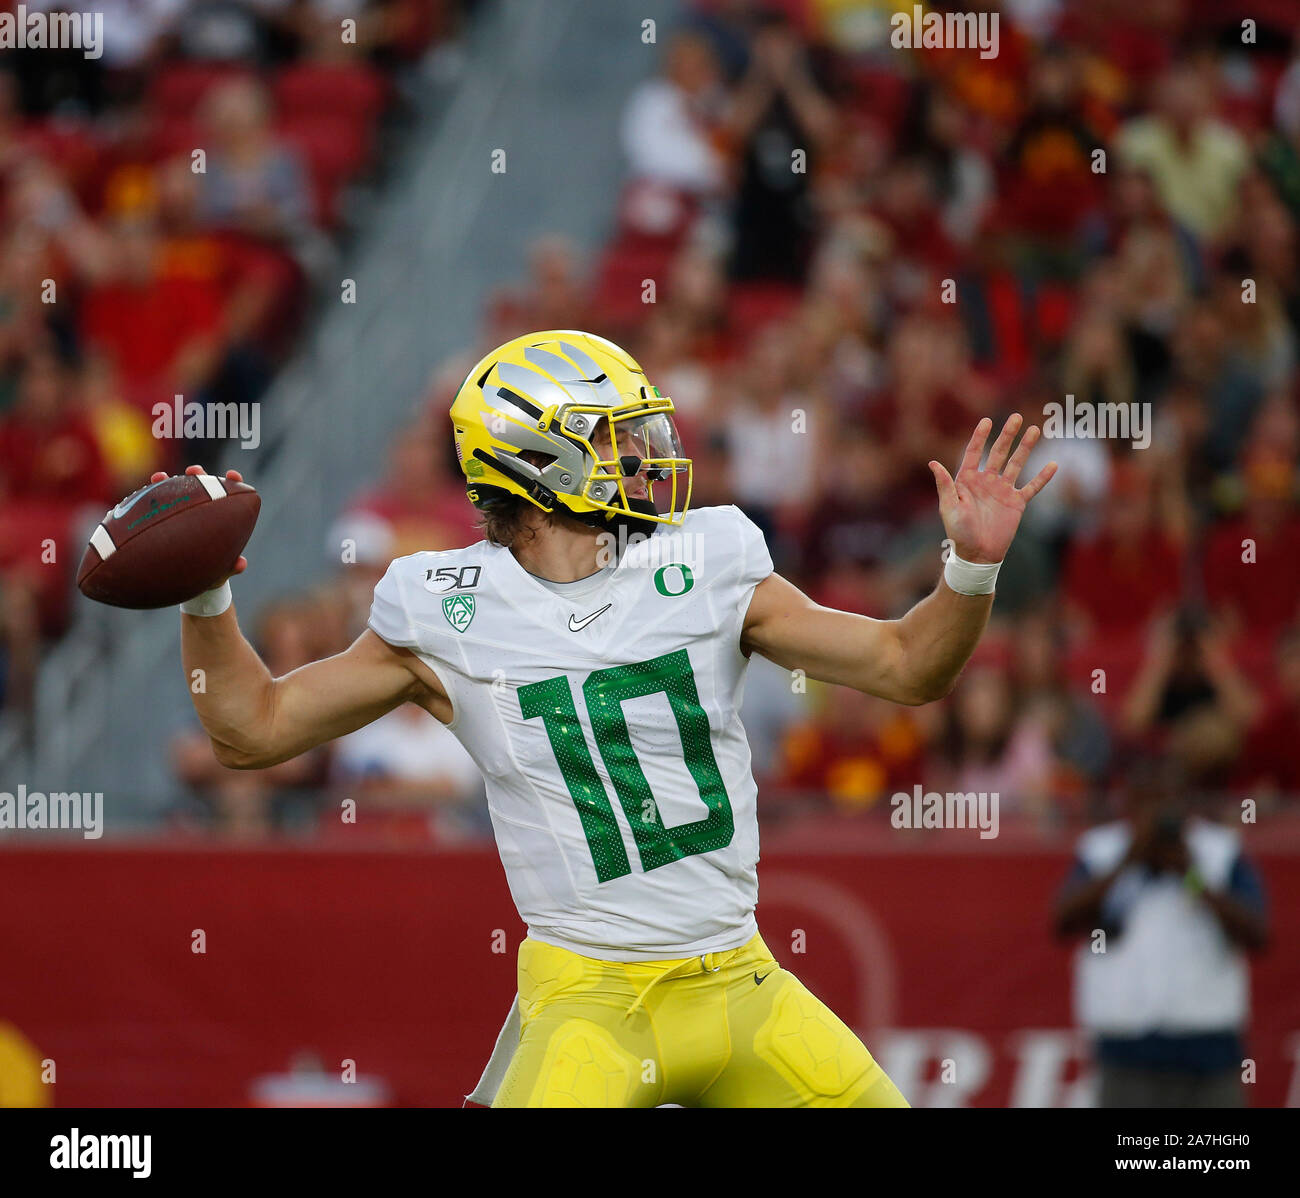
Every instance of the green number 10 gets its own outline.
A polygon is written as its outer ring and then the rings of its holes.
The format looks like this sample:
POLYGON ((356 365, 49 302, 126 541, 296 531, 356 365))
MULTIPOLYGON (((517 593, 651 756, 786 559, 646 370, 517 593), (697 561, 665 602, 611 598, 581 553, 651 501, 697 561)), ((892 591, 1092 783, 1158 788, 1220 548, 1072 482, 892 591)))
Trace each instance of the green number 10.
MULTIPOLYGON (((596 743, 632 832, 644 872, 683 858, 728 846, 734 834, 733 813, 712 748, 707 714, 701 706, 687 651, 683 649, 651 660, 595 671, 583 683, 583 694, 596 743), (665 825, 632 743, 622 706, 625 701, 663 692, 667 697, 681 739, 683 758, 708 812, 704 819, 670 828, 665 825)), ((597 773, 579 719, 568 677, 559 676, 518 688, 523 719, 541 718, 562 776, 577 809, 600 883, 632 872, 607 791, 597 773)))

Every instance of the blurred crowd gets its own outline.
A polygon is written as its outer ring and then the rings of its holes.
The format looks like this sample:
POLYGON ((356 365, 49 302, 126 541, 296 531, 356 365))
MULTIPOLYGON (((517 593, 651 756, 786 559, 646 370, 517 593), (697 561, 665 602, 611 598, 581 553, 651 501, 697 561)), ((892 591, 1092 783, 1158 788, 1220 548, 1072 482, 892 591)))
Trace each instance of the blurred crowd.
MULTIPOLYGON (((1300 373, 1300 41, 1291 2, 1022 0, 1001 5, 999 53, 891 47, 890 4, 843 0, 696 0, 680 27, 660 31, 659 72, 633 90, 620 125, 628 171, 612 235, 592 262, 557 235, 536 240, 523 278, 493 295, 477 343, 437 372, 371 492, 355 498, 330 543, 353 542, 356 556, 330 583, 261 614, 257 643, 276 673, 344 647, 363 627, 373 585, 393 555, 463 545, 479 538, 453 457, 446 409, 466 369, 487 349, 532 328, 588 328, 625 344, 675 406, 696 473, 694 505, 737 502, 765 531, 778 569, 825 604, 884 618, 900 614, 935 585, 943 542, 928 459, 955 465, 978 418, 1018 412, 1041 424, 1052 404, 1140 415, 1129 436, 1052 438, 1033 453, 1025 477, 1054 457, 1061 473, 1033 506, 1001 575, 993 624, 950 699, 904 709, 754 663, 745 700, 766 819, 822 810, 885 819, 895 791, 998 791, 1005 820, 1050 827, 1099 817, 1141 761, 1169 761, 1184 792, 1284 805, 1300 799, 1300 507, 1300 373)), ((268 156, 263 203, 240 209, 241 187, 168 174, 164 155, 107 190, 94 214, 48 154, 33 179, 9 174, 9 221, 21 219, 23 196, 55 186, 67 204, 42 241, 48 255, 118 219, 129 197, 139 236, 219 240, 233 220, 274 264, 240 277, 255 292, 205 318, 168 302, 176 334, 151 336, 137 358, 112 340, 116 303, 95 305, 92 279, 75 325, 58 331, 111 349, 81 358, 76 406, 58 353, 19 354, 8 421, 80 419, 69 450, 92 456, 95 435, 162 376, 214 380, 272 368, 270 329, 285 329, 299 224, 329 227, 328 209, 276 155, 290 144, 267 130, 268 93, 244 86, 206 95, 241 112, 268 156)), ((194 798, 178 816, 257 834, 278 822, 339 828, 338 797, 364 792, 395 836, 458 840, 487 835, 474 773, 454 739, 423 713, 400 711, 337 744, 262 774, 234 774, 214 765, 201 735, 178 740, 174 759, 194 798)), ((5 361, 36 294, 30 240, 2 268, 25 281, 6 290, 5 361)), ((312 38, 276 32, 297 50, 278 70, 313 69, 312 38)), ((0 472, 13 486, 13 431, 0 431, 0 472)))
POLYGON ((145 0, 139 3, 34 3, 26 6, 103 13, 103 55, 89 59, 79 50, 28 49, 0 55, 0 705, 19 718, 30 710, 34 672, 42 647, 67 629, 71 582, 90 521, 158 470, 204 459, 205 442, 182 447, 153 411, 159 402, 246 403, 257 401, 295 341, 319 274, 347 229, 350 186, 375 174, 397 109, 394 80, 455 22, 462 0, 145 0))

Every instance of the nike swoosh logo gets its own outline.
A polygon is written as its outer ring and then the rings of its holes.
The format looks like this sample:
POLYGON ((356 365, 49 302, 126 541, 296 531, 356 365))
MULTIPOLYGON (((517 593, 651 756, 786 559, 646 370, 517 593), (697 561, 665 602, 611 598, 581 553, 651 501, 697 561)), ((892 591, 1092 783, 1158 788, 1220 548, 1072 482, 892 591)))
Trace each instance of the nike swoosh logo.
POLYGON ((760 976, 756 971, 754 974, 754 980, 756 985, 760 985, 771 973, 760 976))
POLYGON ((571 612, 569 619, 568 626, 571 632, 580 632, 601 615, 610 609, 612 602, 578 621, 571 612))

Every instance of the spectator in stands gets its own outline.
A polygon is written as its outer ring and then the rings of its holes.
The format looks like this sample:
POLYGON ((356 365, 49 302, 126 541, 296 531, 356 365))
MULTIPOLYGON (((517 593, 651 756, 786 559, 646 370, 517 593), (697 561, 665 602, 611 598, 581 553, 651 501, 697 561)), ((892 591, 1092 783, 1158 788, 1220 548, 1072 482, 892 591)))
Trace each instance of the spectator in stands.
MULTIPOLYGON (((1057 565, 1071 542, 1097 529, 1111 483, 1112 459, 1103 440, 1082 438, 1044 438, 1031 452, 1024 469, 1036 465, 1039 470, 1051 460, 1057 461, 1058 469, 1053 489, 1056 493, 1048 502, 1031 506, 1026 513, 1024 527, 1049 546, 1057 565)), ((1049 403, 1061 403, 1060 393, 1053 389, 1052 380, 1045 376, 1028 382, 1024 390, 1022 411, 1035 413, 1035 419, 1047 417, 1049 403)))
POLYGON ((193 399, 218 366, 223 353, 222 295, 215 280, 167 273, 158 223, 152 215, 143 212, 120 217, 112 230, 112 266, 106 278, 88 291, 82 306, 79 332, 85 348, 105 355, 120 380, 126 398, 152 419, 155 403, 171 403, 176 392, 193 399))
POLYGON ((45 307, 40 299, 44 279, 52 277, 48 248, 42 239, 34 239, 24 230, 14 230, 0 246, 0 413, 11 407, 17 397, 18 370, 32 346, 42 343, 50 334, 46 321, 45 307))
POLYGON ((1047 812, 1054 775, 1054 756, 1046 711, 1027 707, 1012 685, 1007 648, 990 641, 981 659, 965 672, 943 714, 943 723, 926 769, 927 789, 951 792, 997 794, 1002 819, 1018 815, 1041 819, 1047 812))
POLYGON ((291 256, 278 247, 259 240, 205 227, 202 209, 203 178, 191 170, 188 158, 179 156, 158 165, 152 176, 160 237, 161 275, 209 288, 220 295, 223 355, 207 387, 209 400, 246 402, 259 398, 270 379, 273 361, 280 356, 295 325, 301 298, 303 275, 291 256))
POLYGON ((917 106, 900 133, 899 142, 925 163, 930 175, 931 192, 936 199, 943 231, 951 242, 964 246, 970 245, 982 227, 995 195, 996 181, 987 157, 972 140, 972 122, 968 110, 941 87, 932 84, 919 92, 917 106))
POLYGON ((736 197, 735 238, 729 274, 736 280, 772 280, 797 283, 804 279, 813 246, 814 218, 811 203, 810 178, 822 149, 828 145, 837 125, 837 115, 805 47, 783 15, 765 14, 751 43, 749 67, 734 91, 727 119, 727 135, 739 149, 739 174, 736 197))
POLYGON ((1265 903, 1258 872, 1242 853, 1236 831, 1187 813, 1179 781, 1160 760, 1129 779, 1129 814, 1117 822, 1093 828, 1078 841, 1074 865, 1056 905, 1055 924, 1059 937, 1088 937, 1077 949, 1074 968, 1075 1018, 1092 1039, 1100 1078, 1098 1106, 1155 1108, 1226 1107, 1243 1106, 1242 1073, 1249 1002, 1248 952, 1261 950, 1268 938, 1265 903))
MULTIPOLYGON (((751 746, 752 768, 761 793, 782 785, 781 773, 784 768, 783 741, 790 728, 809 715, 811 697, 796 675, 758 655, 753 655, 746 679, 744 707, 741 716, 751 746)), ((759 810, 760 821, 768 813, 759 810)))
POLYGON ((1123 732, 1146 750, 1167 754, 1189 779, 1201 785, 1224 785, 1245 733, 1259 713, 1259 697, 1235 663, 1222 630, 1203 622, 1194 611, 1186 608, 1155 620, 1140 670, 1123 704, 1123 732))
POLYGON ((1248 165, 1248 150, 1239 133, 1215 118, 1216 84, 1214 67, 1201 60, 1185 60, 1175 64, 1161 77, 1156 92, 1156 111, 1137 117, 1122 128, 1118 140, 1119 157, 1124 164, 1150 170, 1168 212, 1200 238, 1212 239, 1227 228, 1235 212, 1237 187, 1248 165))
MULTIPOLYGON (((1183 274, 1193 282, 1200 282, 1195 274, 1200 262, 1199 246, 1191 231, 1173 219, 1163 206, 1152 175, 1148 170, 1120 163, 1113 168, 1113 180, 1100 208, 1091 215, 1081 233, 1086 243, 1096 255, 1116 254, 1132 231, 1139 229, 1168 229, 1173 235, 1178 257, 1183 266, 1183 274)), ((1176 274, 1165 274, 1158 295, 1167 299, 1171 290, 1168 284, 1181 282, 1176 274)), ((1126 296, 1130 301, 1143 300, 1144 296, 1140 293, 1126 296)), ((1186 289, 1177 285, 1179 293, 1186 289)))
MULTIPOLYGON (((192 821, 224 834, 241 838, 262 838, 277 827, 305 826, 313 820, 327 778, 330 746, 324 745, 267 769, 248 771, 232 770, 215 762, 207 736, 197 726, 174 737, 171 748, 173 771, 196 800, 175 814, 182 826, 192 821)), ((318 603, 307 597, 275 603, 260 614, 256 637, 257 648, 272 675, 279 677, 306 663, 339 651, 343 646, 322 640, 322 629, 328 627, 318 603)))
POLYGON ((1212 282, 1213 296, 1231 351, 1242 366, 1266 391, 1284 385, 1295 373, 1297 361, 1296 336, 1287 319, 1280 292, 1269 278, 1253 279, 1251 264, 1245 252, 1236 251, 1225 255, 1222 265, 1212 282), (1254 285, 1249 303, 1244 289, 1249 278, 1254 285))
POLYGON ((465 496, 464 483, 448 458, 449 433, 444 414, 437 422, 421 416, 396 439, 390 451, 390 465, 383 484, 357 497, 349 507, 349 511, 368 513, 387 522, 392 538, 390 558, 420 551, 460 548, 482 538, 476 529, 476 512, 465 496))
MULTIPOLYGON (((1156 400, 1167 383, 1177 349, 1180 323, 1185 321, 1191 304, 1195 264, 1184 252, 1177 230, 1163 222, 1135 223, 1121 236, 1115 255, 1115 281, 1119 295, 1102 309, 1120 314, 1125 323, 1127 350, 1132 360, 1135 395, 1144 401, 1156 400)), ((1193 367, 1184 371, 1184 382, 1199 382, 1215 379, 1215 371, 1202 378, 1193 367)))
POLYGON ((71 505, 111 503, 111 484, 96 437, 73 391, 74 381, 65 365, 50 351, 37 351, 30 355, 22 372, 16 405, 0 422, 0 495, 10 500, 34 500, 71 505))
POLYGON ((1240 221, 1233 243, 1250 265, 1245 277, 1255 280, 1259 286, 1270 287, 1275 290, 1294 336, 1300 336, 1300 269, 1297 251, 1298 238, 1296 219, 1282 203, 1276 191, 1269 189, 1260 191, 1259 199, 1248 216, 1240 221))
POLYGON ((176 23, 176 40, 187 60, 238 63, 256 63, 266 59, 275 43, 273 27, 267 19, 276 0, 246 0, 242 3, 232 3, 226 0, 191 0, 182 7, 176 23))
POLYGON ((1131 356, 1127 351, 1123 331, 1116 313, 1097 309, 1079 315, 1065 344, 1060 378, 1066 393, 1073 395, 1077 404, 1130 404, 1136 399, 1136 383, 1131 356))
POLYGON ((1288 630, 1279 638, 1274 673, 1276 681, 1240 755, 1237 781, 1257 798, 1262 798, 1271 805, 1280 800, 1300 810, 1300 754, 1296 749, 1296 737, 1300 724, 1300 625, 1288 630))
POLYGON ((0 714, 15 714, 27 733, 26 721, 31 714, 40 649, 39 589, 33 577, 35 570, 29 565, 14 566, 11 562, 7 531, 0 525, 0 714))
POLYGON ((1246 502, 1242 514, 1213 528, 1206 543, 1204 575, 1206 593, 1212 609, 1228 621, 1233 631, 1245 637, 1271 639, 1284 627, 1300 618, 1300 569, 1296 569, 1300 548, 1300 507, 1297 503, 1297 470, 1293 451, 1288 458, 1279 445, 1261 443, 1252 448, 1242 468, 1246 502))
POLYGON ((674 401, 675 415, 684 426, 691 427, 704 416, 711 383, 708 367, 692 351, 691 326, 680 312, 667 305, 656 304, 641 330, 640 343, 634 352, 650 379, 663 380, 655 384, 674 401))
POLYGON ((1112 761, 1112 736, 1092 693, 1071 683, 1065 668, 1067 648, 1064 628, 1058 618, 1046 608, 1019 617, 1014 632, 1010 683, 1029 719, 1041 722, 1051 746, 1053 762, 1050 781, 1053 815, 1060 819, 1076 818, 1088 812, 1108 777, 1112 761))
POLYGON ((663 75, 643 82, 633 91, 622 119, 622 142, 632 179, 680 191, 692 197, 707 197, 721 191, 726 181, 726 163, 718 147, 716 131, 723 95, 717 61, 707 37, 684 30, 674 35, 666 50, 663 75))
POLYGON ((853 699, 819 686, 815 712, 791 725, 782 739, 774 784, 779 791, 817 805, 828 799, 837 809, 850 814, 866 811, 898 791, 909 791, 924 774, 922 766, 926 734, 935 721, 922 711, 897 706, 854 691, 853 699))
POLYGON ((901 305, 911 305, 936 295, 939 277, 951 277, 958 267, 959 252, 946 233, 930 170, 922 157, 908 152, 894 159, 884 170, 869 209, 869 216, 887 231, 890 257, 890 286, 901 305))
POLYGON ((822 604, 886 619, 909 598, 902 588, 903 576, 898 570, 882 569, 900 554, 899 540, 907 521, 906 495, 899 485, 905 471, 886 445, 860 430, 847 430, 837 446, 837 469, 827 478, 819 480, 817 514, 801 544, 800 573, 814 587, 814 595, 822 604))
POLYGON ((897 321, 889 347, 889 384, 867 406, 866 421, 873 434, 892 447, 893 454, 910 465, 913 502, 928 513, 933 509, 924 462, 931 459, 960 461, 973 421, 999 408, 997 396, 989 382, 974 369, 964 328, 951 314, 919 309, 897 321))
POLYGON ((1048 43, 1033 63, 1028 83, 1029 105, 1004 152, 1007 174, 1003 184, 1003 222, 1009 222, 1017 234, 1039 235, 1051 249, 1064 250, 1084 220, 1094 212, 1100 203, 1100 176, 1094 171, 1094 155, 1103 143, 1085 111, 1081 80, 1083 63, 1077 51, 1060 43, 1048 43))
MULTIPOLYGON (((332 784, 336 799, 353 798, 357 803, 357 826, 369 830, 383 829, 393 839, 430 839, 443 844, 488 840, 491 836, 481 773, 454 735, 422 708, 406 703, 370 724, 339 739, 335 745, 332 784)), ((337 804, 324 818, 337 819, 337 804)))
POLYGON ((57 10, 102 14, 104 34, 103 64, 110 72, 136 72, 155 59, 162 51, 164 39, 173 31, 177 19, 185 8, 184 0, 84 0, 72 4, 62 0, 41 0, 40 7, 57 10))
POLYGON ((727 336, 727 286, 718 257, 704 250, 688 248, 673 259, 668 272, 666 302, 669 309, 690 331, 690 352, 707 362, 717 362, 728 357, 727 336))
POLYGON ((334 592, 346 630, 345 640, 349 643, 365 631, 376 587, 396 555, 393 525, 385 517, 363 507, 354 507, 344 512, 329 530, 326 548, 327 560, 332 568, 343 565, 334 592))
POLYGON ((1274 104, 1274 129, 1266 139, 1260 156, 1262 168, 1272 180, 1279 196, 1296 219, 1300 219, 1300 38, 1297 38, 1291 64, 1278 82, 1274 104))
POLYGON ((585 327, 588 311, 588 298, 579 252, 571 239, 560 235, 545 235, 535 239, 528 247, 529 274, 522 285, 499 288, 493 297, 493 320, 514 330, 585 327))
POLYGON ((86 415, 111 482, 108 489, 113 496, 129 494, 162 465, 165 454, 163 445, 152 433, 150 420, 140 409, 126 400, 111 361, 104 357, 91 354, 81 365, 78 384, 86 415))
POLYGON ((1210 465, 1217 470, 1225 470, 1233 463, 1264 394, 1262 381, 1233 350, 1222 318, 1212 301, 1204 300, 1194 305, 1175 329, 1172 343, 1176 378, 1197 387, 1204 393, 1210 422, 1206 437, 1206 450, 1210 465))
POLYGON ((1154 476, 1134 457, 1114 463, 1102 526, 1090 537, 1073 542, 1065 560, 1063 584, 1064 599, 1077 627, 1075 634, 1099 640, 1127 633, 1139 633, 1151 619, 1175 606, 1181 587, 1182 547, 1159 507, 1154 476))
POLYGON ((813 494, 815 463, 821 460, 828 433, 816 397, 801 390, 805 381, 794 375, 795 330, 790 324, 770 326, 754 339, 737 399, 730 412, 726 432, 733 487, 738 502, 774 543, 781 525, 788 527, 799 519, 813 494))
POLYGON ((864 254, 847 239, 827 238, 819 249, 810 272, 809 286, 796 317, 799 329, 800 368, 824 376, 827 397, 837 419, 859 425, 869 396, 881 389, 885 380, 885 357, 883 351, 885 301, 880 274, 864 254))
POLYGON ((20 239, 40 247, 41 258, 49 273, 36 290, 40 303, 46 307, 45 323, 66 351, 71 349, 76 334, 71 320, 76 306, 66 302, 78 276, 95 282, 111 267, 112 244, 95 222, 88 218, 62 171, 44 159, 33 155, 17 164, 7 175, 7 215, 20 239), (64 289, 64 303, 59 304, 59 287, 64 289))
POLYGON ((204 218, 215 227, 242 232, 252 237, 282 244, 299 243, 312 224, 311 197, 307 173, 296 153, 273 135, 270 102, 264 86, 249 78, 236 78, 213 89, 202 104, 201 117, 212 147, 207 160, 202 200, 204 218))

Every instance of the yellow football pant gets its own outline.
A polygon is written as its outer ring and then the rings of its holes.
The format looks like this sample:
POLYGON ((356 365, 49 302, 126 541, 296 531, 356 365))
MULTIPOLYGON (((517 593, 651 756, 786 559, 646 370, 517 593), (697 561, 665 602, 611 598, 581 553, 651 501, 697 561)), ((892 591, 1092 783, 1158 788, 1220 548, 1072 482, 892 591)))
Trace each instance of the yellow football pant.
POLYGON ((521 1038, 493 1106, 650 1107, 668 1103, 691 1107, 907 1107, 906 1101, 855 1034, 792 974, 779 966, 758 934, 741 948, 689 958, 635 963, 603 962, 528 938, 521 944, 517 963, 521 1038))

